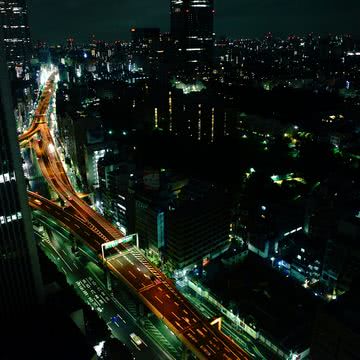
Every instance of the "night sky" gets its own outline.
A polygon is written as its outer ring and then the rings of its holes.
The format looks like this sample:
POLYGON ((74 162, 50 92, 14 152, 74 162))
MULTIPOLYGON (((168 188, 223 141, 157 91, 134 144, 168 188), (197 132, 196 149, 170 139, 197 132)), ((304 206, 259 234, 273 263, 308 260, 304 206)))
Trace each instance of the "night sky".
MULTIPOLYGON (((300 34, 311 32, 318 33, 345 33, 360 34, 360 0, 215 0, 216 18, 215 28, 217 36, 225 34, 234 37, 252 37, 261 36, 270 30, 276 35, 283 36, 291 33, 300 34)), ((34 40, 44 40, 52 42, 60 42, 71 35, 75 37, 77 41, 87 41, 93 33, 98 39, 111 40, 129 38, 129 27, 134 26, 158 26, 163 31, 169 31, 169 0, 29 0, 32 33, 34 40)))

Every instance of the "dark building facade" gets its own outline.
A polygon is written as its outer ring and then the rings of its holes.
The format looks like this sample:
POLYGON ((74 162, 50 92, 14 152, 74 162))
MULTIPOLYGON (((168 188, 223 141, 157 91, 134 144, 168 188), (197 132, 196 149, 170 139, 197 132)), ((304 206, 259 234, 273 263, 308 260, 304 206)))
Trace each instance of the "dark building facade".
MULTIPOLYGON (((335 301, 327 304, 319 310, 314 326, 311 350, 311 359, 318 360, 326 359, 331 360, 354 360, 359 358, 358 344, 360 340, 359 317, 358 305, 359 303, 359 292, 351 291, 335 301)), ((355 285, 358 287, 358 283, 355 285)))
POLYGON ((175 269, 182 270, 205 264, 227 250, 230 244, 229 240, 230 218, 230 202, 226 194, 214 190, 211 185, 194 179, 178 178, 170 178, 164 181, 160 174, 160 186, 158 190, 138 191, 135 196, 135 230, 139 235, 140 247, 153 251, 172 263, 175 269))
POLYGON ((171 0, 170 6, 171 20, 171 36, 175 46, 175 55, 178 60, 182 62, 186 62, 190 67, 195 68, 201 65, 211 64, 212 60, 214 44, 214 0, 171 0))
POLYGON ((1 44, 0 49, 0 175, 0 282, 1 286, 0 297, 0 318, 5 314, 19 313, 40 302, 42 298, 42 285, 37 252, 32 228, 30 212, 28 207, 24 176, 21 166, 21 160, 15 127, 15 120, 13 115, 7 71, 1 44))
POLYGON ((133 176, 134 166, 126 162, 119 162, 119 156, 112 153, 107 153, 104 157, 100 159, 98 163, 99 185, 99 202, 98 206, 106 218, 116 225, 125 235, 131 227, 130 212, 131 214, 131 197, 128 190, 130 181, 133 176))
POLYGON ((159 72, 162 51, 160 51, 161 45, 160 47, 161 41, 160 28, 131 28, 131 40, 132 56, 132 60, 136 65, 139 68, 143 70, 145 74, 149 74, 153 77, 157 77, 159 72))
POLYGON ((345 219, 338 220, 338 228, 336 234, 328 238, 325 251, 321 280, 322 284, 333 294, 341 294, 348 291, 351 288, 353 281, 357 279, 360 269, 360 247, 358 242, 360 235, 360 219, 356 217, 345 219))
POLYGON ((192 196, 185 201, 176 202, 174 207, 166 213, 167 234, 166 247, 166 254, 173 262, 177 269, 182 269, 197 265, 205 264, 227 250, 229 246, 230 208, 229 202, 223 195, 213 194, 209 194, 204 198, 192 200, 192 196))
POLYGON ((0 22, 4 38, 4 42, 8 67, 8 68, 16 71, 16 76, 19 78, 24 78, 27 73, 30 61, 31 53, 31 42, 29 25, 28 20, 28 12, 27 5, 25 0, 0 0, 0 22))
MULTIPOLYGON (((187 89, 182 91, 173 87, 168 96, 168 105, 166 117, 168 123, 164 125, 171 133, 182 136, 209 143, 213 143, 225 136, 225 120, 224 101, 209 90, 195 91, 187 93, 187 89)), ((193 86, 195 89, 202 84, 193 86)), ((161 110, 159 113, 161 119, 161 110)))
POLYGON ((133 44, 140 46, 146 45, 149 47, 157 48, 159 47, 160 39, 160 28, 132 28, 131 31, 131 39, 133 44))

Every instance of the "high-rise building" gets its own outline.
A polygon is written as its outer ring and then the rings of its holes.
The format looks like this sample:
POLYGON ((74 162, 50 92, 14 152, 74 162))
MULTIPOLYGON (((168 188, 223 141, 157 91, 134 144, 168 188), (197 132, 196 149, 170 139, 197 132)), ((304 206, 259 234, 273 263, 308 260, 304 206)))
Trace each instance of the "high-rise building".
POLYGON ((131 39, 133 44, 137 46, 149 47, 157 49, 159 48, 160 38, 160 28, 131 28, 131 39))
POLYGON ((175 56, 180 62, 185 62, 195 68, 199 66, 211 64, 212 60, 214 44, 214 0, 171 0, 170 6, 171 20, 171 36, 175 46, 175 56))
MULTIPOLYGON (((224 102, 222 97, 210 90, 206 90, 206 87, 200 82, 193 84, 185 84, 178 81, 174 83, 177 89, 172 89, 168 96, 168 104, 167 117, 168 123, 167 127, 171 133, 209 143, 213 143, 221 139, 225 131, 225 121, 224 102)), ((163 114, 159 111, 160 119, 163 114)))
POLYGON ((17 138, 14 116, 12 110, 11 97, 9 88, 8 73, 6 67, 2 38, 0 38, 0 156, 0 282, 1 286, 0 295, 0 319, 5 315, 18 314, 42 301, 42 285, 37 251, 32 228, 30 211, 28 207, 24 175, 21 167, 22 163, 17 138))
POLYGON ((107 153, 103 158, 99 159, 98 165, 99 183, 100 187, 99 191, 100 197, 100 203, 99 205, 105 217, 117 226, 124 234, 128 232, 129 227, 131 200, 128 189, 130 180, 134 176, 135 166, 128 162, 122 162, 119 158, 119 154, 107 153))
POLYGON ((31 54, 31 47, 30 32, 28 20, 28 12, 26 0, 0 0, 0 22, 4 37, 4 43, 8 68, 15 70, 18 78, 22 78, 26 76, 27 70, 29 66, 31 54))
POLYGON ((162 172, 160 174, 144 172, 144 183, 139 185, 135 190, 135 232, 139 234, 140 247, 156 253, 165 258, 172 263, 175 269, 182 270, 204 265, 227 250, 229 246, 230 212, 230 202, 228 196, 222 192, 215 189, 212 184, 193 179, 189 179, 162 172))
POLYGON ((161 54, 164 52, 160 50, 160 28, 137 28, 133 27, 135 28, 131 28, 131 40, 133 61, 138 68, 142 69, 147 74, 151 74, 156 77, 159 72, 161 54))
POLYGON ((176 269, 188 269, 192 268, 196 265, 204 266, 213 259, 225 252, 229 247, 230 211, 230 201, 227 195, 222 192, 215 189, 212 184, 192 179, 186 187, 184 187, 178 196, 169 207, 169 211, 165 212, 166 236, 166 240, 165 245, 167 258, 171 260, 176 269))

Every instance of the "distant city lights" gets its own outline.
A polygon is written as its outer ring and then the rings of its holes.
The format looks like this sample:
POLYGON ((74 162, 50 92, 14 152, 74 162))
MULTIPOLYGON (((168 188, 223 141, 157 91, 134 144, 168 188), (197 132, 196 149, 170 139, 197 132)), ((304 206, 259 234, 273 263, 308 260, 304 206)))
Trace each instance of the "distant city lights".
POLYGON ((172 85, 176 88, 183 91, 184 94, 189 94, 195 92, 199 92, 205 89, 206 89, 206 87, 203 83, 199 81, 193 84, 186 84, 183 82, 175 80, 173 80, 172 85))

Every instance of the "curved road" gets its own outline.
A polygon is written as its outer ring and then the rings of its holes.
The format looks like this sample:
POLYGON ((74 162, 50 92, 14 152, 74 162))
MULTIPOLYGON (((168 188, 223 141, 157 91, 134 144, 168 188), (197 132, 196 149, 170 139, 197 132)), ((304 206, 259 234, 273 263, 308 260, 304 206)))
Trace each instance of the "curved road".
MULTIPOLYGON (((148 261, 137 249, 121 243, 117 248, 112 249, 105 265, 133 291, 153 313, 159 317, 198 358, 203 359, 245 360, 252 358, 230 338, 214 327, 201 315, 197 311, 175 287, 171 281, 148 261)), ((48 81, 39 103, 35 118, 36 125, 20 137, 20 141, 29 140, 34 133, 39 133, 41 140, 31 140, 38 159, 41 170, 48 183, 60 197, 64 200, 66 207, 61 207, 37 194, 30 193, 30 206, 43 211, 52 216, 78 236, 94 251, 100 256, 102 243, 121 239, 124 235, 94 210, 77 195, 66 175, 58 154, 50 131, 46 122, 38 120, 47 113, 51 98, 55 92, 55 77, 51 76, 48 81)))

